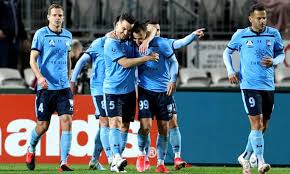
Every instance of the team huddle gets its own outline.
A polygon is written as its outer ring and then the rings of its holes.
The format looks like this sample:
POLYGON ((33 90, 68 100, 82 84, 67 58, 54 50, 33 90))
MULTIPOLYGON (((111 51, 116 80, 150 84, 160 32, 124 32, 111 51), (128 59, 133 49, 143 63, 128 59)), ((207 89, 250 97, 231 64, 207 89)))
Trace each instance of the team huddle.
MULTIPOLYGON (((62 132, 60 144, 61 150, 61 158, 59 171, 73 171, 68 165, 67 160, 71 144, 71 134, 73 107, 73 96, 77 79, 82 69, 88 62, 92 62, 92 71, 90 81, 90 91, 96 111, 95 115, 99 122, 99 128, 95 140, 94 152, 89 162, 89 169, 100 170, 106 169, 97 161, 103 149, 110 165, 109 170, 113 172, 126 172, 127 160, 121 156, 125 148, 130 124, 134 119, 136 112, 136 99, 138 99, 138 118, 140 125, 137 138, 139 150, 136 165, 136 171, 143 172, 150 169, 149 155, 150 139, 150 131, 152 127, 152 119, 157 119, 158 135, 156 143, 157 153, 157 159, 156 172, 165 173, 170 172, 164 164, 169 142, 175 154, 174 165, 176 170, 189 166, 181 157, 181 136, 178 126, 176 104, 173 97, 175 91, 178 71, 178 62, 173 51, 191 43, 204 35, 204 29, 198 29, 182 39, 171 39, 160 37, 160 24, 155 21, 139 22, 131 15, 124 13, 116 18, 114 30, 102 37, 95 39, 78 61, 70 78, 71 63, 68 55, 72 39, 72 34, 62 27, 63 17, 63 7, 57 4, 52 4, 48 9, 48 17, 49 24, 36 32, 33 38, 30 59, 30 65, 37 78, 38 83, 35 106, 37 118, 37 125, 32 131, 26 158, 26 163, 29 170, 35 170, 35 148, 42 135, 48 130, 51 116, 56 111, 60 118, 62 132)), ((259 172, 263 174, 270 170, 270 166, 263 161, 263 145, 257 137, 261 137, 259 128, 254 127, 250 135, 255 136, 255 141, 249 141, 249 146, 254 147, 247 150, 239 159, 245 174, 250 174, 250 169, 246 166, 253 151, 257 155, 259 172)), ((280 57, 276 60, 277 56, 283 55, 283 44, 279 43, 279 33, 275 35, 276 30, 264 26, 258 35, 263 32, 274 33, 273 37, 265 34, 262 38, 271 44, 268 59, 264 60, 266 68, 272 68, 274 64, 281 63, 280 57)), ((252 103, 257 100, 254 92, 260 89, 250 88, 241 79, 241 90, 246 95, 245 99, 250 111, 246 113, 251 117, 260 118, 260 114, 265 114, 259 105, 266 105, 261 103, 256 103, 257 107, 253 108, 252 103)), ((231 58, 232 50, 240 50, 243 45, 237 38, 245 38, 244 35, 233 38, 224 54, 224 58, 229 74, 230 82, 238 83, 238 78, 231 64, 231 58)), ((274 96, 273 88, 265 88, 261 90, 271 90, 267 94, 268 98, 274 96)), ((273 109, 266 111, 268 121, 273 109)), ((250 30, 246 32, 246 36, 255 33, 250 30)), ((248 41, 245 46, 250 46, 248 41)), ((269 78, 269 83, 273 80, 269 78)), ((256 36, 248 36, 252 38, 256 36)))

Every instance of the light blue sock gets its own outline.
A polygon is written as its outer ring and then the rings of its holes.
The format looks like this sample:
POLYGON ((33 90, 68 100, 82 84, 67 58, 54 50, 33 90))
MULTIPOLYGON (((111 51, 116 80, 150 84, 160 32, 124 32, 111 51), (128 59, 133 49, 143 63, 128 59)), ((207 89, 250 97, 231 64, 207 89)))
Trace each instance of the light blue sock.
POLYGON ((91 161, 95 163, 98 159, 100 155, 101 151, 102 153, 103 147, 101 142, 100 133, 100 128, 97 132, 96 136, 95 137, 95 144, 93 153, 91 159, 91 161))
POLYGON ((29 152, 33 152, 34 154, 36 146, 38 144, 39 140, 41 137, 42 136, 38 135, 36 131, 34 130, 36 129, 33 129, 31 135, 31 137, 29 145, 29 150, 28 148, 29 152))
POLYGON ((253 152, 253 150, 250 138, 250 133, 249 135, 246 147, 244 153, 243 157, 245 160, 249 160, 253 152))
POLYGON ((139 129, 137 137, 138 141, 138 143, 139 151, 143 153, 144 155, 145 153, 145 148, 148 143, 147 144, 148 136, 149 135, 143 135, 140 133, 140 129, 139 129))
POLYGON ((125 149, 127 141, 128 136, 128 132, 124 132, 120 131, 121 137, 120 151, 121 153, 122 154, 125 149))
POLYGON ((145 148, 146 157, 146 161, 149 161, 150 149, 151 141, 150 132, 147 137, 147 142, 145 148))
POLYGON ((181 149, 181 135, 179 129, 179 127, 174 128, 170 129, 169 133, 170 143, 172 147, 172 149, 175 154, 177 153, 180 155, 177 157, 180 157, 181 149))
POLYGON ((120 147, 121 137, 120 130, 117 128, 110 128, 109 137, 109 141, 111 149, 113 153, 113 155, 120 155, 120 147))
POLYGON ((157 141, 157 156, 158 160, 165 160, 166 154, 167 154, 168 144, 168 136, 165 136, 158 134, 157 141))
POLYGON ((67 160, 69 153, 71 145, 72 135, 71 131, 62 131, 61 140, 61 162, 63 163, 67 163, 67 160))
POLYGON ((100 137, 102 144, 102 145, 104 149, 109 162, 110 162, 111 159, 112 161, 112 153, 109 141, 109 133, 110 131, 109 127, 101 127, 100 130, 100 137))
POLYGON ((253 150, 257 157, 258 161, 258 163, 264 163, 263 152, 264 154, 264 142, 263 135, 262 131, 254 130, 252 130, 250 134, 250 138, 253 150))

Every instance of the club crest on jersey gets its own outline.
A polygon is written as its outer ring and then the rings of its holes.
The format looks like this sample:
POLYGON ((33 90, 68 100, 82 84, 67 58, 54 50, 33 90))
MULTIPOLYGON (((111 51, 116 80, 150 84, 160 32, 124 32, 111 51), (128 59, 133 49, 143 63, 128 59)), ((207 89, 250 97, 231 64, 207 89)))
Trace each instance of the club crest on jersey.
POLYGON ((55 41, 51 39, 50 41, 49 39, 49 45, 52 47, 56 46, 55 45, 55 41))
POLYGON ((246 42, 247 47, 248 46, 249 47, 253 47, 253 42, 249 40, 246 42))
POLYGON ((266 40, 266 44, 267 46, 271 46, 272 45, 271 40, 266 40))

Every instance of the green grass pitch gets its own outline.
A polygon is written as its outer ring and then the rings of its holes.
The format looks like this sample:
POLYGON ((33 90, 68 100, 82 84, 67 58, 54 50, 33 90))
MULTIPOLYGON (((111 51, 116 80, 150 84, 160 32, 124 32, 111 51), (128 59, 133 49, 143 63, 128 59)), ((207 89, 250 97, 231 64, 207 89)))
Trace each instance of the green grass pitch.
MULTIPOLYGON (((11 174, 31 174, 35 173, 46 174, 58 173, 57 171, 58 165, 48 164, 41 164, 37 165, 35 170, 33 171, 28 171, 25 164, 0 164, 0 173, 11 174)), ((195 166, 191 168, 185 168, 178 171, 175 171, 172 165, 167 165, 170 170, 171 170, 170 173, 181 174, 241 174, 241 168, 239 167, 205 167, 195 166)), ((96 171, 88 170, 88 166, 86 165, 71 165, 71 166, 75 171, 69 173, 76 174, 90 174, 88 173, 113 174, 109 171, 96 171)), ((278 168, 274 167, 267 173, 270 174, 290 174, 290 168, 278 168)), ((135 167, 132 165, 130 165, 126 167, 126 169, 128 174, 137 174, 135 167)), ((148 174, 152 173, 156 173, 154 171, 155 167, 151 167, 150 171, 143 172, 148 174)), ((257 169, 252 169, 252 174, 257 174, 257 169)), ((108 168, 108 166, 105 167, 108 168)))

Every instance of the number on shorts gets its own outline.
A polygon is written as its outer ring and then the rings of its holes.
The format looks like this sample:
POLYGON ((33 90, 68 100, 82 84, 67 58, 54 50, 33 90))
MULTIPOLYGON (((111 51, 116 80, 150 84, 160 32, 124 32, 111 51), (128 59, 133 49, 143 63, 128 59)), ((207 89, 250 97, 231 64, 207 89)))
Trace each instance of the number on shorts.
POLYGON ((109 109, 111 110, 115 109, 115 102, 114 101, 110 101, 109 104, 109 109))
POLYGON ((255 105, 255 99, 252 97, 249 98, 250 107, 254 107, 255 105))
POLYGON ((139 108, 140 110, 147 109, 149 108, 149 104, 148 100, 140 100, 139 104, 139 108))
POLYGON ((102 99, 101 104, 102 109, 105 109, 105 101, 103 100, 102 99))
POLYGON ((43 103, 40 103, 38 110, 38 111, 43 112, 44 108, 43 110, 43 103))

